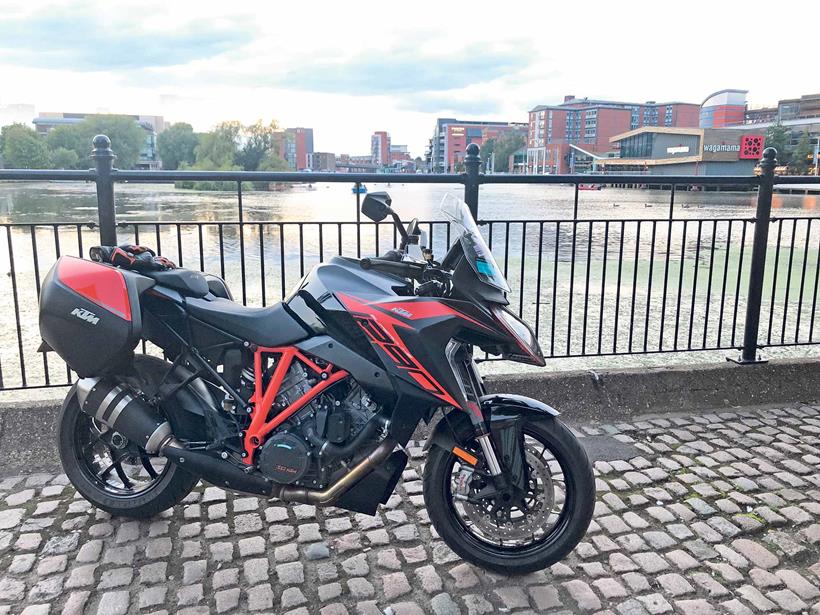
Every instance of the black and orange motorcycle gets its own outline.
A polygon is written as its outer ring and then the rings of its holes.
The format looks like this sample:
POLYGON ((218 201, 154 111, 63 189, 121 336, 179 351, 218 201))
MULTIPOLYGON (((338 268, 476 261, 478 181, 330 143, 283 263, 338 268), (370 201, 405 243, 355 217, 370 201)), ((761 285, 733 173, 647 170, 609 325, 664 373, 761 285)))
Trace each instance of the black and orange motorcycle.
POLYGON ((376 223, 390 215, 401 238, 400 247, 379 258, 334 257, 312 269, 280 304, 256 309, 235 303, 222 278, 180 268, 139 246, 101 247, 91 249, 91 260, 62 256, 43 281, 40 303, 40 328, 45 350, 55 350, 79 377, 64 401, 58 427, 58 446, 65 472, 78 491, 94 505, 117 516, 146 517, 178 504, 201 479, 226 489, 371 514, 390 497, 409 459, 405 447, 419 423, 443 414, 429 434, 423 474, 424 499, 432 523, 445 542, 464 559, 495 571, 518 573, 541 569, 563 558, 583 538, 594 508, 594 480, 586 453, 554 409, 540 401, 516 395, 487 394, 473 358, 474 348, 514 361, 544 366, 544 358, 532 329, 506 307, 509 288, 465 203, 449 195, 441 205, 457 238, 441 261, 436 261, 416 220, 404 227, 386 193, 370 193, 361 211, 376 223), (164 359, 133 352, 142 340, 160 348, 164 359))

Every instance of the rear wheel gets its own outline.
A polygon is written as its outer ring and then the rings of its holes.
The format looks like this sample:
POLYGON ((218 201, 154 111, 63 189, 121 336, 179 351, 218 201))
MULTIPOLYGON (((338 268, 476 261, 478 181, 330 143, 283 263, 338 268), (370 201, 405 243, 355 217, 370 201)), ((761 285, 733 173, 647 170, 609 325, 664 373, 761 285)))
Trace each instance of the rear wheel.
MULTIPOLYGON (((439 534, 452 550, 468 561, 485 568, 508 574, 525 573, 545 568, 565 557, 583 537, 591 521, 595 500, 594 478, 586 453, 572 433, 557 418, 527 420, 524 426, 524 456, 529 469, 526 493, 518 501, 504 499, 498 496, 481 497, 493 482, 481 461, 476 467, 465 463, 450 451, 436 446, 430 450, 424 472, 424 499, 431 520, 439 534)), ((480 446, 474 440, 465 446, 478 460, 483 458, 480 446)))
MULTIPOLYGON (((80 410, 74 388, 64 402, 58 424, 58 447, 64 471, 77 491, 93 505, 112 514, 140 518, 150 517, 178 503, 190 492, 199 479, 158 455, 150 455, 143 449, 80 410)), ((144 392, 149 398, 157 389, 169 365, 160 359, 138 354, 133 362, 133 373, 122 380, 135 390, 144 392)))

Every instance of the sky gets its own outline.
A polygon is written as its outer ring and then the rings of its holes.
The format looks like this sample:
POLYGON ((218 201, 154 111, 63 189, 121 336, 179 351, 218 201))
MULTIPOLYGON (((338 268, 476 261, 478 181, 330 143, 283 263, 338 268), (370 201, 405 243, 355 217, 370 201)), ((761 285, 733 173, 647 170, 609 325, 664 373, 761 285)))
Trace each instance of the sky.
POLYGON ((69 2, 0 0, 0 105, 33 104, 37 111, 104 112, 161 115, 205 131, 224 119, 277 121, 283 127, 305 126, 314 128, 314 150, 354 154, 368 154, 373 131, 388 130, 394 144, 408 144, 413 155, 422 155, 438 117, 526 122, 529 108, 562 101, 564 94, 639 102, 672 100, 699 103, 709 94, 723 88, 747 88, 750 106, 773 104, 779 99, 820 92, 818 41, 820 2, 800 0, 787 3, 723 0, 674 2, 660 1, 514 2, 459 1, 255 2, 88 0, 69 2))

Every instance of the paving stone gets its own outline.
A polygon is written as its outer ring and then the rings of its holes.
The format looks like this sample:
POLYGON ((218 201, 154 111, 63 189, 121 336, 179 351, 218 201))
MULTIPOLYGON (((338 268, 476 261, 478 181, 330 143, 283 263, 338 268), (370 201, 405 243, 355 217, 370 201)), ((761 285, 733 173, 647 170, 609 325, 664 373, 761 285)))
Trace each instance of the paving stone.
POLYGON ((784 582, 787 588, 796 594, 801 598, 808 601, 812 601, 820 596, 820 590, 817 585, 809 581, 798 572, 793 570, 778 570, 775 575, 784 582))
POLYGON ((682 575, 675 573, 671 573, 667 574, 664 574, 657 577, 658 582, 665 592, 673 597, 683 596, 689 594, 694 593, 694 588, 682 575))
POLYGON ((628 593, 625 587, 613 578, 607 578, 603 579, 596 579, 592 584, 606 600, 611 600, 617 598, 626 597, 628 593))
POLYGON ((130 603, 128 591, 114 591, 112 592, 106 592, 102 594, 97 611, 98 615, 126 615, 130 603))
POLYGON ((246 590, 248 606, 249 611, 258 611, 271 609, 273 607, 274 595, 271 585, 267 583, 253 587, 246 590))
POLYGON ((719 613, 708 601, 701 599, 694 599, 692 600, 684 600, 676 601, 675 604, 676 608, 684 615, 711 615, 719 613))
POLYGON ((138 605, 140 609, 145 609, 153 607, 159 607, 165 603, 168 588, 165 586, 154 586, 141 589, 139 596, 138 605))
POLYGON ((601 602, 589 585, 580 580, 572 580, 562 584, 576 604, 579 609, 583 611, 596 611, 601 608, 601 602))
POLYGON ((406 576, 403 572, 384 574, 381 578, 382 586, 382 592, 387 600, 391 600, 410 592, 411 588, 406 576))
POLYGON ((807 609, 808 605, 802 599, 789 589, 771 591, 767 595, 767 597, 772 600, 781 608, 785 611, 793 613, 799 613, 807 609))
POLYGON ((636 553, 631 556, 634 561, 640 566, 642 570, 648 574, 652 574, 663 571, 669 568, 669 563, 656 553, 652 552, 645 552, 643 553, 636 553))
POLYGON ((429 565, 418 567, 414 572, 414 573, 423 591, 428 594, 434 594, 440 591, 443 587, 442 580, 437 571, 436 567, 429 565))
POLYGON ((240 598, 240 589, 238 587, 217 591, 214 595, 217 613, 223 613, 234 609, 238 606, 240 598))
POLYGON ((776 605, 762 594, 758 589, 749 585, 743 585, 736 591, 743 599, 749 603, 756 609, 766 612, 776 609, 776 605))
POLYGON ((655 593, 643 596, 638 596, 638 600, 642 603, 647 612, 653 615, 669 612, 673 610, 671 604, 660 594, 655 593))
POLYGON ((442 593, 433 597, 430 604, 433 612, 436 615, 460 615, 461 611, 458 605, 448 593, 442 593))
POLYGON ((748 539, 743 538, 734 540, 730 545, 747 559, 755 563, 759 567, 765 569, 773 568, 779 564, 779 559, 767 549, 758 543, 748 539))

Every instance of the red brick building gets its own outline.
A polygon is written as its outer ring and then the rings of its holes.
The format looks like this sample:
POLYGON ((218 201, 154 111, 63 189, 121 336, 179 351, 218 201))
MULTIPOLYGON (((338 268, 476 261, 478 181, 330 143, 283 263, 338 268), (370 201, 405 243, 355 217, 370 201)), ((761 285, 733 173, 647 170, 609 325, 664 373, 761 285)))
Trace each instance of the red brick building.
POLYGON ((697 127, 699 119, 699 105, 677 102, 657 103, 653 101, 645 103, 632 103, 602 100, 580 99, 566 95, 563 103, 558 105, 539 105, 530 111, 527 137, 527 158, 526 169, 528 173, 547 174, 574 172, 579 171, 580 159, 585 163, 595 155, 604 154, 612 149, 611 137, 643 126, 682 127, 697 127))
POLYGON ((308 168, 308 154, 313 153, 313 128, 308 128, 298 127, 296 128, 288 128, 281 133, 280 146, 280 157, 286 161, 290 169, 296 171, 308 168))
POLYGON ((390 137, 388 132, 384 131, 375 131, 371 137, 371 161, 378 166, 388 166, 391 164, 390 149, 390 137))
POLYGON ((461 170, 466 152, 467 145, 474 143, 480 146, 490 139, 495 139, 508 132, 515 131, 526 132, 526 125, 517 123, 482 121, 461 121, 451 118, 438 118, 435 132, 430 144, 430 171, 440 173, 457 172, 461 170))

